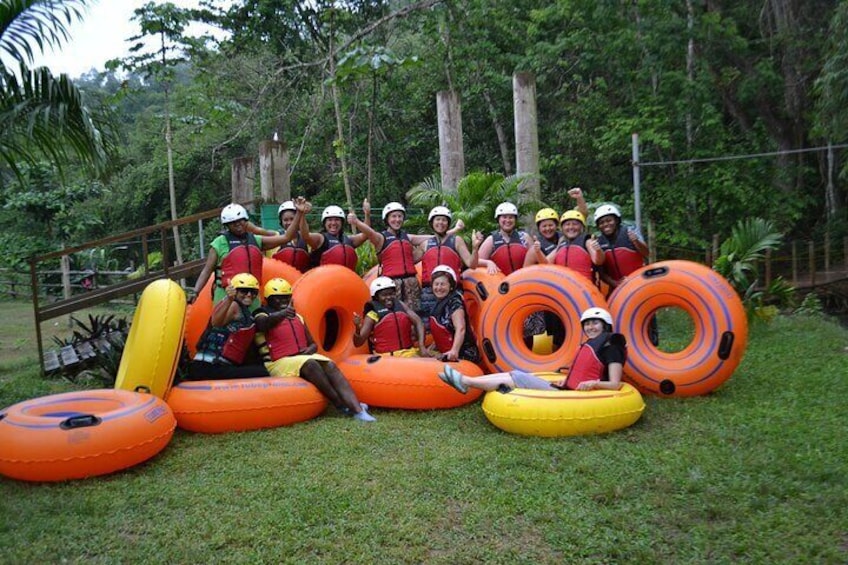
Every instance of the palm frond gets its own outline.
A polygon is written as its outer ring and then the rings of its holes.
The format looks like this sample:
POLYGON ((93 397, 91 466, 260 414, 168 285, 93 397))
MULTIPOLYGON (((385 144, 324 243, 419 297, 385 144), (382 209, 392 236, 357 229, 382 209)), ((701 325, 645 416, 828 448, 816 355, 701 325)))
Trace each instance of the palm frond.
POLYGON ((48 2, 41 0, 6 0, 0 3, 0 53, 19 64, 32 64, 36 50, 43 52, 48 48, 56 48, 69 39, 69 27, 75 19, 81 19, 89 0, 52 0, 48 2))

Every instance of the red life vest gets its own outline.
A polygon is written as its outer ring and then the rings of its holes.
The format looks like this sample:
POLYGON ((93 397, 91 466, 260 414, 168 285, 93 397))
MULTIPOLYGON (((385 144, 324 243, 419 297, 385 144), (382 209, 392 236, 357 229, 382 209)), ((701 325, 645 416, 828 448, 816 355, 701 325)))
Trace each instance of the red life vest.
POLYGON ((220 267, 216 271, 216 278, 222 288, 227 288, 232 277, 241 273, 250 273, 258 280, 262 280, 263 255, 259 244, 253 234, 248 233, 243 239, 237 237, 228 231, 225 235, 229 247, 229 251, 220 262, 220 267))
MULTIPOLYGON (((456 290, 438 302, 429 319, 430 332, 432 336, 437 349, 441 353, 446 353, 450 351, 454 344, 455 329, 452 319, 452 314, 462 307, 464 315, 465 313, 464 305, 461 293, 456 290), (448 307, 453 307, 448 313, 448 307)), ((466 325, 464 343, 466 345, 472 346, 476 342, 466 314, 466 325)))
POLYGON ((251 314, 247 308, 241 306, 241 317, 221 327, 209 325, 201 337, 197 346, 198 351, 210 355, 216 360, 223 360, 234 365, 241 365, 244 361, 255 336, 256 330, 251 314))
POLYGON ((609 381, 607 368, 599 358, 600 350, 604 347, 608 345, 613 334, 605 332, 593 339, 589 340, 581 345, 568 373, 565 384, 567 389, 576 390, 580 383, 591 380, 609 381))
POLYGON ((433 269, 439 265, 446 265, 451 267, 458 276, 462 269, 462 263, 461 258, 456 249, 456 236, 452 235, 439 242, 438 235, 427 240, 425 251, 421 259, 422 267, 422 285, 427 286, 431 284, 431 278, 433 269))
POLYGON ((285 318, 279 323, 269 329, 265 333, 265 343, 268 351, 267 355, 263 352, 263 359, 266 361, 275 361, 284 357, 296 355, 308 345, 305 326, 299 317, 293 318, 285 318))
POLYGON ((298 235, 296 241, 292 241, 282 246, 272 257, 273 258, 293 266, 300 271, 304 272, 309 269, 311 262, 306 243, 300 235, 298 235))
POLYGON ((523 266, 527 250, 522 236, 524 232, 519 230, 515 230, 510 234, 508 242, 501 231, 497 230, 491 234, 493 241, 492 251, 490 258, 506 276, 523 266))
POLYGON ((416 275, 414 263, 412 244, 406 232, 402 230, 396 233, 391 230, 385 230, 381 232, 384 238, 384 243, 378 254, 381 266, 381 275, 393 278, 403 278, 416 275))
POLYGON ((598 236, 598 240, 605 253, 605 259, 602 267, 611 278, 617 280, 630 274, 643 266, 643 258, 627 235, 627 230, 620 226, 613 241, 610 241, 607 237, 602 234, 598 236))
POLYGON ((324 241, 321 246, 312 252, 312 262, 313 266, 335 264, 345 266, 355 271, 358 260, 351 238, 343 234, 336 236, 322 230, 324 241))
POLYGON ((375 301, 370 304, 379 317, 371 332, 369 339, 372 352, 377 353, 388 353, 403 349, 407 349, 413 347, 412 332, 412 322, 402 306, 396 302, 392 311, 375 301))
POLYGON ((572 241, 565 239, 558 245, 556 254, 554 259, 554 263, 574 270, 593 281, 593 263, 586 247, 587 235, 582 233, 572 241))

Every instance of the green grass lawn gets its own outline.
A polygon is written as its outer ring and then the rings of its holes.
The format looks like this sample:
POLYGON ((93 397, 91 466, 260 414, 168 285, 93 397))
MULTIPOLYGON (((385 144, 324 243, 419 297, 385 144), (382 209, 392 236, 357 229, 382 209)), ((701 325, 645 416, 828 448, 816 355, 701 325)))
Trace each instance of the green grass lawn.
MULTIPOLYGON (((609 563, 613 562, 672 563, 788 562, 846 563, 848 557, 848 447, 844 434, 848 402, 848 330, 814 318, 779 318, 770 325, 753 326, 749 349, 737 373, 721 388, 705 398, 679 399, 646 398, 644 417, 631 428, 606 435, 556 439, 528 438, 505 434, 489 424, 477 403, 460 409, 417 413, 374 409, 377 424, 361 424, 333 413, 288 428, 210 436, 177 431, 171 444, 153 460, 120 474, 61 484, 30 484, 0 478, 0 561, 8 563, 76 562, 469 563, 609 563)), ((31 359, 0 362, 0 405, 68 388, 67 383, 40 380, 31 359)))

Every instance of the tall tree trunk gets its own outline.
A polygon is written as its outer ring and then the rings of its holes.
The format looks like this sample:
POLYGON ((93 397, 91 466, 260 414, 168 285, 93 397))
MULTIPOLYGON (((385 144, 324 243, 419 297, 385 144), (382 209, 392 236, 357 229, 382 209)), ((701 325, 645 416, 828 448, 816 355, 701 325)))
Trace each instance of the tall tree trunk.
POLYGON ((498 141, 500 151, 505 175, 508 176, 512 174, 512 169, 507 138, 503 128, 498 118, 497 112, 488 89, 484 88, 482 93, 487 106, 498 141))
POLYGON ((346 198, 349 210, 353 210, 353 202, 348 173, 346 158, 346 149, 344 139, 342 118, 341 115, 338 87, 336 81, 335 68, 335 62, 336 54, 334 50, 334 42, 333 40, 334 32, 331 28, 330 34, 329 53, 329 67, 331 82, 331 91, 333 99, 335 116, 337 128, 336 153, 340 160, 341 165, 346 198))

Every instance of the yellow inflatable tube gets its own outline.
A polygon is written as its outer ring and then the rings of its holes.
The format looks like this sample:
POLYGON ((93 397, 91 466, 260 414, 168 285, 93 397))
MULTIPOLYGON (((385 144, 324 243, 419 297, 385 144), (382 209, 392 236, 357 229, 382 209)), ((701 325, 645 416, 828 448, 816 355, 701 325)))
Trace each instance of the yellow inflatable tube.
POLYGON ((161 279, 152 282, 144 290, 135 312, 122 356, 116 379, 115 388, 137 392, 146 392, 160 398, 164 398, 172 384, 182 348, 186 309, 186 299, 184 291, 176 282, 168 279, 161 279))
MULTIPOLYGON (((645 407, 641 394, 631 385, 624 383, 619 391, 604 390, 574 391, 515 389, 506 394, 495 391, 487 393, 482 404, 483 411, 492 424, 504 431, 521 435, 551 437, 604 433, 628 427, 639 419, 645 407)), ((557 373, 541 373, 536 375, 551 381, 562 380, 562 375, 557 373)))

